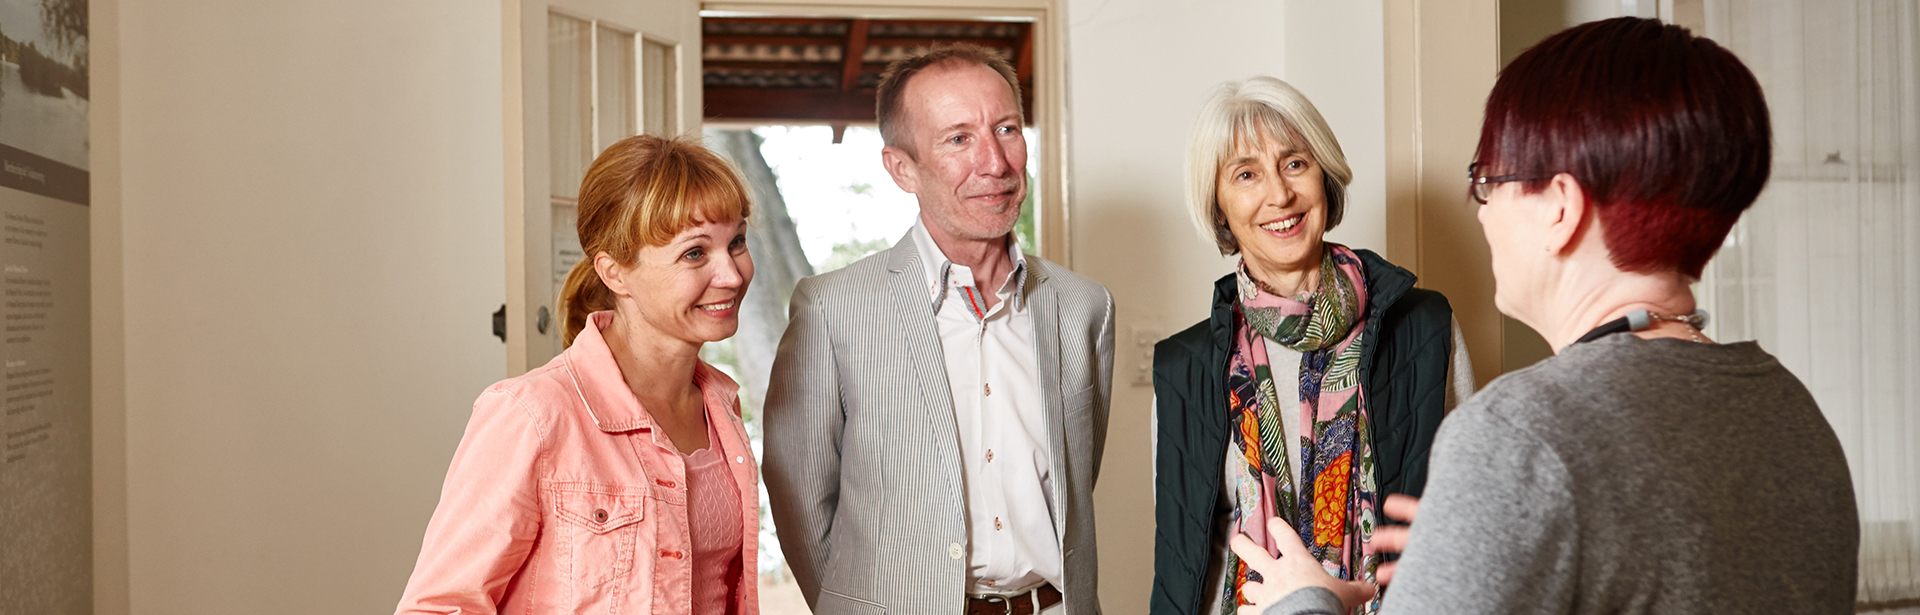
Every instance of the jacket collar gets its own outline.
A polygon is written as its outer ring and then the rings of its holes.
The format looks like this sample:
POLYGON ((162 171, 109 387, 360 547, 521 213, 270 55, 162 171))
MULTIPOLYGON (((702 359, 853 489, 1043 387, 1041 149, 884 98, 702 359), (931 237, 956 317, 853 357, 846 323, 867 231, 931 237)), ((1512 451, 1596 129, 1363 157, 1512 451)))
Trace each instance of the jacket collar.
MULTIPOLYGON (((938 314, 948 294, 946 290, 954 264, 942 251, 926 229, 924 220, 917 220, 895 250, 903 246, 911 249, 924 270, 934 312, 938 314)), ((1029 264, 1017 242, 1010 237, 1007 248, 1013 266, 1011 272, 1016 288, 1014 301, 1016 306, 1024 305, 1027 300, 1028 291, 1032 285, 1029 264)), ((985 284, 979 289, 983 292, 997 292, 1004 281, 982 280, 975 279, 976 285, 985 284)))
MULTIPOLYGON (((599 429, 606 432, 618 432, 655 429, 656 422, 642 406, 629 387, 602 333, 603 329, 611 324, 614 314, 610 310, 589 314, 588 323, 563 355, 566 367, 584 407, 599 429)), ((704 362, 697 359, 693 377, 709 408, 735 408, 738 386, 731 378, 704 362)))

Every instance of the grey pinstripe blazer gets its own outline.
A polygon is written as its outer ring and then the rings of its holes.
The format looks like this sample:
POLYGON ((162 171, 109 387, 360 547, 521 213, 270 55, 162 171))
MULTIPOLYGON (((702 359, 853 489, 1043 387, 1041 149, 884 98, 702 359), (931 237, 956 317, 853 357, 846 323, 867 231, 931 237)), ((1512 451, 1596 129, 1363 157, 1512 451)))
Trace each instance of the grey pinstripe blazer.
MULTIPOLYGON (((838 271, 801 280, 792 295, 790 323, 779 346, 764 410, 765 440, 762 473, 787 561, 816 615, 859 613, 959 614, 964 606, 968 532, 957 423, 921 258, 909 238, 890 248, 838 271)), ((1069 615, 1098 615, 1097 562, 1092 497, 1108 426, 1114 317, 1110 293, 1101 285, 1034 256, 1027 256, 1028 278, 1024 298, 1032 314, 1052 463, 1055 532, 1062 538, 1064 604, 1069 615)))

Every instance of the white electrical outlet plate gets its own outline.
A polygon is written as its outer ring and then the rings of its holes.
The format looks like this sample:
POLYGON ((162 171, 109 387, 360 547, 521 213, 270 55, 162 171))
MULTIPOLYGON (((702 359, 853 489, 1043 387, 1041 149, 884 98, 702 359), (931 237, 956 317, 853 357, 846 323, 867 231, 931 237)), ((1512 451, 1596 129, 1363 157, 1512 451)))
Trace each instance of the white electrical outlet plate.
POLYGON ((1133 386, 1151 386, 1154 345, 1166 336, 1156 327, 1135 326, 1130 328, 1132 344, 1127 354, 1134 357, 1130 381, 1133 386))

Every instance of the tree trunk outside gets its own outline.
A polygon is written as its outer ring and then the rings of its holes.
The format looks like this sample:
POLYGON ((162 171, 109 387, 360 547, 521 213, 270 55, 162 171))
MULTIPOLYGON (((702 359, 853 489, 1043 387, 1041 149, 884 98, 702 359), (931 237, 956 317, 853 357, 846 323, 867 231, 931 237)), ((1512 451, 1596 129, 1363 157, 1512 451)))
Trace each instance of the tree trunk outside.
POLYGON ((800 279, 814 273, 801 247, 796 228, 778 188, 776 177, 760 152, 761 139, 749 130, 707 130, 706 134, 720 152, 734 162, 753 195, 753 214, 746 237, 756 272, 741 306, 739 331, 733 339, 736 363, 745 391, 742 402, 750 420, 756 420, 766 393, 774 356, 787 323, 787 306, 794 287, 800 279))

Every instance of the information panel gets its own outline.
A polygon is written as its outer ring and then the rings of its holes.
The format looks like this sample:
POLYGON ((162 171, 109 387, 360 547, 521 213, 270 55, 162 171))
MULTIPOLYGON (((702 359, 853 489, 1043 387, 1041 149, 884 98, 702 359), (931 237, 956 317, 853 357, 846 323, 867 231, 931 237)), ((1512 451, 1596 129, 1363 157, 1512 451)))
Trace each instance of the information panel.
POLYGON ((0 614, 84 614, 92 611, 92 519, 90 450, 89 111, 87 8, 86 0, 0 0, 0 381, 4 386, 0 401, 0 614))

